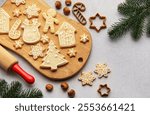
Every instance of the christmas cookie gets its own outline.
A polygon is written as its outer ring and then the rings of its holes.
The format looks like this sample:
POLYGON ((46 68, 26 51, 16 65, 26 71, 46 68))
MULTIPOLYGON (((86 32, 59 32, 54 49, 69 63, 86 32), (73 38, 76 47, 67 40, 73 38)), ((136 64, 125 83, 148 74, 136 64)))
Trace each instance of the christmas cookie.
POLYGON ((76 30, 73 26, 66 22, 64 22, 61 26, 56 33, 57 36, 58 34, 60 47, 64 48, 67 47, 72 47, 76 45, 76 41, 75 34, 76 30))
POLYGON ((70 58, 75 57, 77 52, 74 48, 70 48, 72 49, 69 49, 67 54, 68 54, 70 58))
POLYGON ((27 17, 28 18, 30 19, 31 18, 40 16, 39 15, 40 10, 41 12, 40 8, 37 7, 36 4, 32 4, 34 5, 27 6, 25 11, 24 12, 24 13, 27 17))
POLYGON ((62 66, 68 63, 68 62, 62 54, 60 54, 60 52, 56 47, 53 41, 50 41, 48 48, 48 50, 46 54, 48 54, 43 58, 42 62, 43 60, 43 62, 40 67, 43 68, 51 69, 52 71, 56 71, 58 67, 62 66))
POLYGON ((17 19, 11 28, 9 32, 9 37, 13 40, 19 39, 21 35, 21 31, 17 30, 21 24, 21 20, 19 19, 17 19))
POLYGON ((97 64, 96 67, 95 71, 94 71, 97 75, 98 73, 99 78, 105 77, 106 78, 107 78, 109 73, 111 72, 107 65, 108 64, 97 64))
POLYGON ((11 0, 11 3, 16 4, 16 6, 18 6, 22 4, 24 5, 26 2, 25 0, 11 0))
POLYGON ((34 60, 38 59, 40 56, 41 58, 44 57, 44 52, 43 54, 44 50, 43 48, 40 44, 36 44, 38 45, 31 46, 31 52, 30 50, 29 55, 33 57, 34 60))
POLYGON ((84 34, 80 36, 80 42, 84 43, 84 44, 89 41, 89 39, 87 35, 85 34, 84 34))
POLYGON ((39 28, 41 24, 39 23, 38 19, 33 19, 31 24, 30 21, 27 19, 25 19, 21 27, 24 29, 23 36, 23 41, 28 44, 34 44, 40 41, 40 37, 42 37, 40 35, 39 28))
POLYGON ((2 8, 0 8, 0 32, 1 34, 5 33, 9 33, 9 29, 10 17, 8 13, 2 8))
POLYGON ((100 85, 98 90, 97 90, 99 94, 103 97, 106 97, 110 95, 108 94, 112 91, 111 90, 108 86, 107 84, 103 84, 105 85, 100 85))
POLYGON ((21 14, 22 16, 22 13, 19 9, 15 9, 13 12, 13 16, 18 18, 21 14))
POLYGON ((105 16, 101 16, 98 12, 96 15, 89 18, 90 24, 90 28, 96 30, 98 32, 99 32, 103 29, 107 28, 106 23, 106 17, 105 16), (104 20, 103 21, 102 25, 98 28, 96 27, 98 26, 94 25, 93 20, 94 20, 98 17, 100 20, 104 20))
POLYGON ((50 28, 50 32, 52 33, 55 33, 54 24, 57 24, 58 25, 59 23, 58 19, 55 18, 57 14, 57 12, 53 9, 52 8, 50 9, 46 12, 45 12, 42 14, 44 19, 46 20, 45 25, 43 31, 45 33, 47 33, 50 28))
POLYGON ((79 81, 81 81, 83 86, 85 85, 89 85, 92 86, 92 82, 97 78, 91 73, 93 72, 82 72, 80 78, 79 76, 79 81))
POLYGON ((21 49, 24 44, 21 40, 19 40, 15 41, 15 44, 13 45, 15 48, 16 49, 21 49))
POLYGON ((49 43, 49 37, 45 34, 43 35, 42 36, 40 40, 43 44, 49 43))

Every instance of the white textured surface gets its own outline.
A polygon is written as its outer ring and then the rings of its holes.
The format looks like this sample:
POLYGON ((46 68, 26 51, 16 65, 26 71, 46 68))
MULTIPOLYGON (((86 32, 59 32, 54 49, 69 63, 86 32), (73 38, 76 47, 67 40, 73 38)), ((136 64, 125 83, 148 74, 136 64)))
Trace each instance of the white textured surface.
MULTIPOLYGON (((106 83, 111 87, 112 91, 109 97, 113 98, 116 97, 150 97, 150 64, 149 66, 150 60, 150 39, 144 35, 137 43, 131 38, 129 33, 117 41, 113 42, 110 40, 107 34, 107 29, 97 33, 90 29, 93 39, 93 47, 91 55, 86 65, 83 69, 84 72, 89 71, 94 71, 96 63, 107 63, 110 68, 111 68, 112 72, 107 79, 97 79, 94 83, 92 87, 87 86, 83 87, 81 86, 81 82, 78 81, 79 74, 66 81, 69 83, 70 87, 76 90, 76 97, 81 98, 98 98, 100 97, 97 91, 100 83, 106 83)), ((84 13, 87 19, 91 16, 95 15, 98 11, 101 15, 107 16, 107 23, 108 27, 115 22, 122 16, 117 13, 117 5, 125 0, 83 0, 81 1, 86 5, 87 9, 84 13)), ((44 97, 52 98, 53 97, 60 97, 62 98, 67 97, 67 94, 61 90, 60 86, 60 82, 55 82, 50 80, 46 78, 40 74, 35 70, 23 59, 17 56, 13 53, 17 57, 19 61, 21 66, 28 72, 36 77, 36 83, 32 86, 25 84, 24 85, 25 88, 29 88, 36 87, 40 88, 43 91, 44 97), (55 86, 53 92, 49 93, 45 90, 45 86, 47 83, 51 83, 55 86)), ((18 78, 20 77, 13 73, 6 73, 0 68, 0 78, 4 79, 9 82, 14 80, 18 80, 24 83, 22 79, 18 78)), ((54 8, 54 4, 55 0, 47 0, 50 5, 54 8)), ((66 0, 62 0, 63 6, 65 6, 64 1, 66 0)), ((76 2, 81 0, 72 0, 76 2)), ((72 18, 75 19, 73 15, 71 15, 72 18)), ((89 24, 88 22, 87 27, 88 29, 89 24)), ((1 0, 2 3, 5 0, 1 0)))

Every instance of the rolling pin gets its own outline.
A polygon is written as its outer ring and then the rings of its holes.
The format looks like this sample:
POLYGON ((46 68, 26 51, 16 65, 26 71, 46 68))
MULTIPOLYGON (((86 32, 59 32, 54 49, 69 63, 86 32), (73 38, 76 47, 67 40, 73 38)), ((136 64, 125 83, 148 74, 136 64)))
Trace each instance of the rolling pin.
POLYGON ((27 73, 20 67, 16 58, 9 53, 0 45, 0 67, 7 71, 10 71, 11 70, 21 76, 27 83, 32 84, 36 81, 35 80, 34 77, 27 73))

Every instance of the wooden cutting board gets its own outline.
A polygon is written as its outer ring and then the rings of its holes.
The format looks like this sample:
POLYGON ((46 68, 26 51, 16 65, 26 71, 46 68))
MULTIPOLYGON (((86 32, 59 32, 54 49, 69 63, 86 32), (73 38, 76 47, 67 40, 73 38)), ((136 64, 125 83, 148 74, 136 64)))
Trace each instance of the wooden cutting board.
MULTIPOLYGON (((43 69, 39 66, 42 64, 42 58, 38 58, 37 60, 34 60, 33 57, 29 56, 29 53, 31 49, 31 46, 33 46, 37 44, 31 45, 30 43, 30 45, 25 43, 21 49, 17 49, 17 51, 13 46, 15 42, 16 41, 9 38, 8 34, 0 34, 0 44, 5 47, 13 51, 25 59, 38 71, 45 76, 51 79, 57 80, 61 80, 66 79, 71 77, 81 70, 81 69, 85 64, 87 61, 91 51, 92 41, 91 35, 90 34, 86 28, 77 22, 59 13, 58 12, 56 17, 59 21, 60 22, 59 25, 55 25, 55 30, 57 31, 63 23, 63 22, 67 22, 73 26, 76 30, 75 38, 76 40, 76 45, 77 46, 73 47, 77 52, 76 56, 71 58, 67 55, 67 53, 70 48, 61 48, 59 44, 59 41, 58 36, 49 32, 47 34, 51 40, 55 43, 56 47, 59 49, 61 54, 64 55, 66 60, 68 60, 69 63, 60 67, 58 67, 57 71, 51 71, 51 69, 43 69), (85 34, 88 36, 89 40, 87 43, 81 43, 80 38, 81 34, 82 35, 85 34)), ((27 5, 28 6, 34 4, 36 4, 37 7, 41 9, 41 11, 38 18, 41 24, 40 29, 39 27, 40 33, 42 36, 43 34, 43 28, 45 23, 45 19, 43 18, 42 13, 47 11, 50 7, 51 8, 44 0, 26 0, 26 4, 25 5, 21 5, 18 7, 14 4, 11 3, 11 0, 7 0, 2 6, 3 9, 9 14, 11 18, 10 23, 10 29, 14 23, 17 19, 21 19, 23 23, 23 21, 28 18, 27 17, 26 15, 22 15, 18 18, 13 16, 12 13, 16 8, 21 9, 19 10, 24 11, 27 5)), ((46 49, 48 49, 48 44, 42 44, 40 41, 39 44, 46 49)), ((20 30, 21 31, 21 35, 23 34, 23 28, 22 30, 21 27, 17 30, 20 30)), ((22 35, 20 38, 20 40, 22 40, 22 35)))

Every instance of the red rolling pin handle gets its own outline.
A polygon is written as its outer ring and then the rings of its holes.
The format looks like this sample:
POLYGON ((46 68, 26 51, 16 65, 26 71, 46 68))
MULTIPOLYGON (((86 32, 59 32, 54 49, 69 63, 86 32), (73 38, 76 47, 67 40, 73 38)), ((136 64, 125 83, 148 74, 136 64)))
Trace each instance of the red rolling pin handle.
POLYGON ((36 81, 35 80, 34 77, 25 72, 18 64, 14 64, 12 68, 13 71, 21 76, 27 83, 32 84, 36 81))

